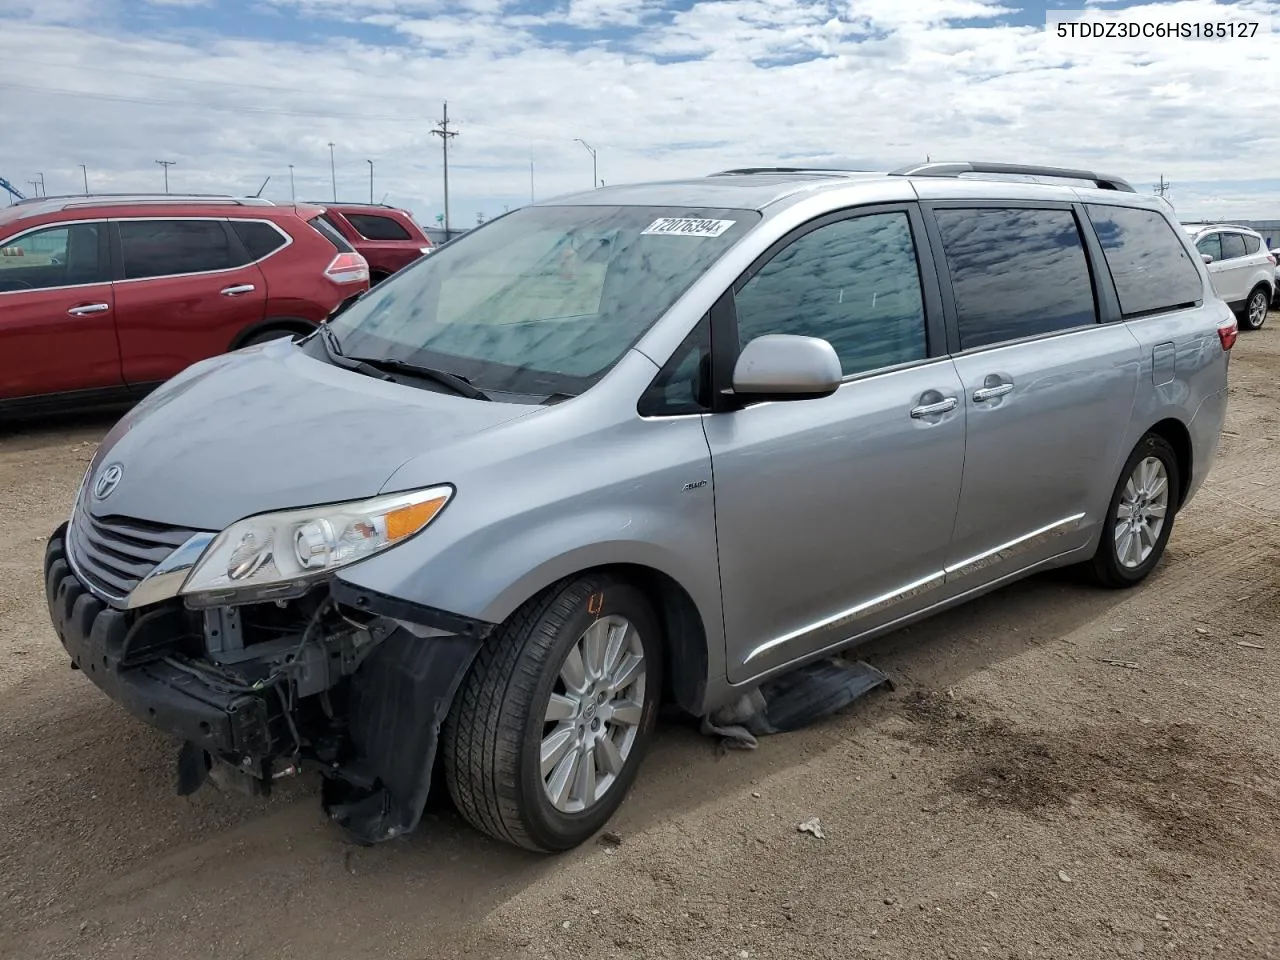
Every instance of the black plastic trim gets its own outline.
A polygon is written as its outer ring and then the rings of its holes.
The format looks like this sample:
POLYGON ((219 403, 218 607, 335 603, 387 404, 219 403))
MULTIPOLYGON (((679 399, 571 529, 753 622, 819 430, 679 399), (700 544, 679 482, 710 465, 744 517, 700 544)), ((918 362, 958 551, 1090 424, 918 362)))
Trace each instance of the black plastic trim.
POLYGON ((402 620, 445 631, 451 634, 478 640, 486 639, 498 625, 378 592, 366 587, 359 587, 339 579, 334 579, 330 586, 332 598, 338 603, 362 611, 396 620, 402 620))

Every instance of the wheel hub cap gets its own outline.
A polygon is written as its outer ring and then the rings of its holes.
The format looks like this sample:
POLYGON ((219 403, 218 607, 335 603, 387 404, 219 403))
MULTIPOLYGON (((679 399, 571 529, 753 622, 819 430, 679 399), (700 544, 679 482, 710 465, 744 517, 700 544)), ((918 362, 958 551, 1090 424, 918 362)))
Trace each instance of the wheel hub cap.
POLYGON ((1114 526, 1114 542, 1117 561, 1127 569, 1139 568, 1150 557, 1160 536, 1167 518, 1169 495, 1168 473, 1163 462, 1155 457, 1147 457, 1137 464, 1125 484, 1117 509, 1114 526))
POLYGON ((613 615, 594 621, 568 651, 545 709, 543 735, 540 747, 540 770, 547 798, 560 811, 573 814, 591 808, 614 785, 634 747, 645 702, 646 665, 641 637, 633 624, 624 617, 613 615))

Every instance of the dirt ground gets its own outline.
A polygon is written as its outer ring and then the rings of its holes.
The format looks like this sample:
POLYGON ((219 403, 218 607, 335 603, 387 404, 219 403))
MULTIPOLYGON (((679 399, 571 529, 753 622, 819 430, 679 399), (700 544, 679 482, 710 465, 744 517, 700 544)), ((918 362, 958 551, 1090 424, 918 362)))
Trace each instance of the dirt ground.
POLYGON ((95 444, 110 424, 102 419, 33 427, 0 436, 0 952, 4 958, 503 958, 1108 958, 1137 956, 1280 958, 1280 788, 1276 720, 1280 694, 1280 485, 1280 315, 1260 332, 1242 334, 1232 364, 1232 402, 1218 462, 1199 497, 1178 520, 1166 560, 1144 587, 1121 594, 1090 589, 1063 573, 1041 576, 877 642, 863 652, 898 685, 805 732, 763 739, 759 751, 722 754, 687 724, 667 723, 634 791, 611 826, 622 840, 547 859, 510 850, 474 833, 437 797, 417 835, 374 848, 351 847, 321 815, 314 782, 298 781, 267 801, 204 790, 186 800, 173 794, 177 745, 113 705, 66 662, 43 610, 40 570, 44 536, 63 518, 95 444), (819 816, 825 840, 796 830, 819 816))

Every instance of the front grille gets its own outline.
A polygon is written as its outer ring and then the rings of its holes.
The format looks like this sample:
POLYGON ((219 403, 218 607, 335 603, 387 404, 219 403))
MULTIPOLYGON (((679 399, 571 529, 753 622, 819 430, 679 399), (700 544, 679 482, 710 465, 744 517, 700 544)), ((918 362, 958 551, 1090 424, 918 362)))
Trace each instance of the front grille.
POLYGON ((95 518, 83 507, 76 511, 68 532, 68 543, 77 572, 98 592, 108 598, 122 600, 163 560, 175 549, 187 541, 195 531, 163 524, 116 516, 95 518))

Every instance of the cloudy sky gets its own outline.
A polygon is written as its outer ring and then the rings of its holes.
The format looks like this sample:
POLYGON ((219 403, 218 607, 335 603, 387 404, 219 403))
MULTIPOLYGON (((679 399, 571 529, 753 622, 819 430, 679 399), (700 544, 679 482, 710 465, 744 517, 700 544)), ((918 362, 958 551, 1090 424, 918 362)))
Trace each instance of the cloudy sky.
MULTIPOLYGON (((1261 19, 1259 36, 1241 41, 1061 41, 1046 30, 1046 0, 269 0, 0 0, 0 175, 28 194, 29 180, 42 172, 48 193, 80 191, 84 163, 94 191, 162 188, 160 159, 173 160, 172 189, 251 193, 270 175, 264 196, 288 200, 293 163, 298 198, 330 198, 329 142, 333 143, 339 197, 368 200, 370 159, 374 160, 374 198, 408 206, 426 223, 442 211, 441 140, 431 135, 445 99, 459 135, 451 143, 450 209, 455 226, 528 202, 532 187, 539 199, 591 186, 592 158, 575 137, 594 146, 605 183, 701 174, 731 166, 781 164, 887 169, 926 158, 1025 161, 1091 167, 1127 176, 1145 192, 1163 174, 1181 217, 1280 217, 1280 32, 1279 0, 1149 3, 1088 1, 1090 8, 1140 21, 1261 19)), ((1048 0, 1049 10, 1086 6, 1086 0, 1048 0)))

